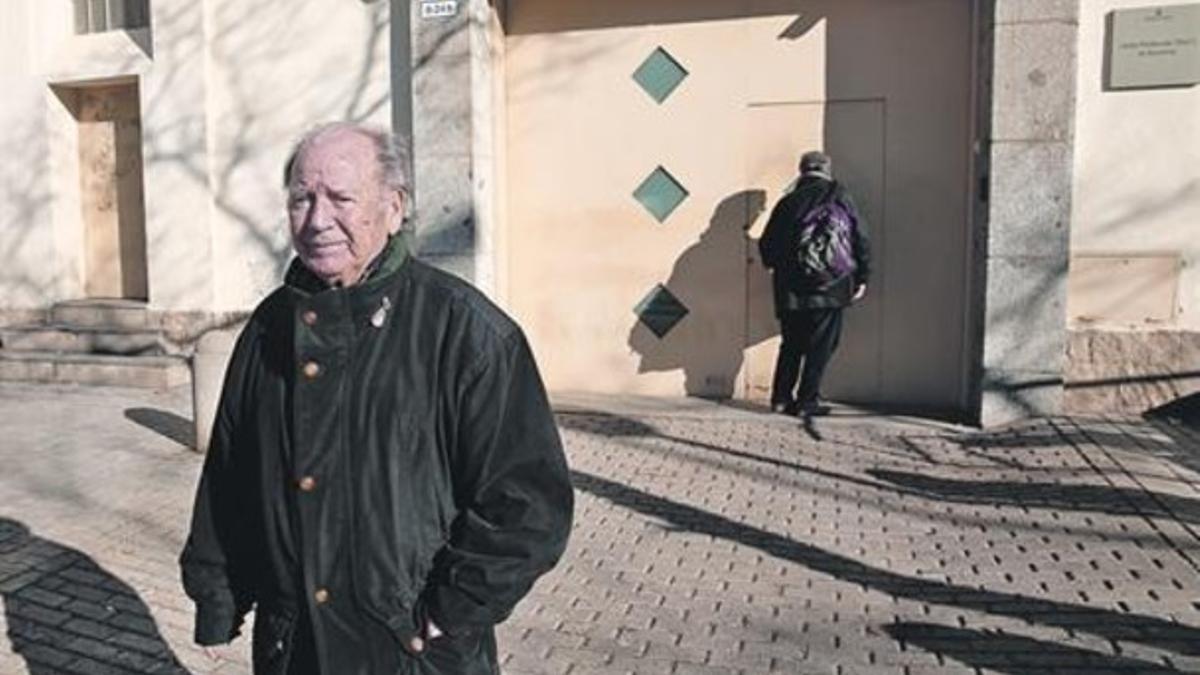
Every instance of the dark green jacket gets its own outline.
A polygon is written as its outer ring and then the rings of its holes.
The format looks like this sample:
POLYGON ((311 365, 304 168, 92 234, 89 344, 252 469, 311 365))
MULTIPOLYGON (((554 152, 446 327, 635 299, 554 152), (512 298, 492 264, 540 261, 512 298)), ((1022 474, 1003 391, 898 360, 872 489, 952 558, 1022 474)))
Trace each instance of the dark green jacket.
POLYGON ((807 175, 801 178, 793 190, 780 199, 773 209, 759 244, 760 257, 766 267, 772 270, 776 315, 799 310, 844 307, 850 304, 855 287, 868 282, 870 274, 870 253, 868 228, 849 193, 841 184, 813 175, 807 175), (853 273, 822 287, 810 287, 799 267, 797 245, 799 239, 798 226, 805 214, 830 194, 831 189, 833 198, 840 200, 855 218, 853 245, 855 268, 853 273))
POLYGON ((258 306, 239 339, 231 360, 197 496, 191 529, 181 561, 185 589, 197 606, 195 641, 207 645, 227 642, 237 635, 245 612, 255 606, 254 661, 256 674, 284 672, 298 640, 313 640, 318 667, 304 670, 334 675, 413 673, 491 673, 496 671, 493 626, 506 618, 537 577, 552 567, 563 552, 570 527, 573 497, 560 440, 533 357, 519 327, 469 285, 409 257, 399 237, 388 246, 379 269, 367 281, 346 289, 327 289, 295 262, 284 285, 258 306), (405 650, 425 614, 447 633, 418 656, 405 650))

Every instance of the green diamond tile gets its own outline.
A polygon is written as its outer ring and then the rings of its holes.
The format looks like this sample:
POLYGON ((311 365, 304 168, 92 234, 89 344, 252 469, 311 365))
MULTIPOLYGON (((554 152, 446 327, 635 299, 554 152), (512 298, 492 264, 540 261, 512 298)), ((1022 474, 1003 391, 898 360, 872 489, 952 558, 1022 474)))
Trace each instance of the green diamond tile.
POLYGON ((659 46, 642 63, 633 74, 633 78, 652 99, 661 104, 678 86, 687 77, 688 72, 667 52, 659 46))
POLYGON ((661 340, 674 326, 688 314, 688 309, 662 284, 657 284, 642 300, 633 310, 643 324, 661 340))
POLYGON ((633 196, 661 223, 682 203, 689 193, 671 174, 659 166, 644 180, 634 192, 633 196))

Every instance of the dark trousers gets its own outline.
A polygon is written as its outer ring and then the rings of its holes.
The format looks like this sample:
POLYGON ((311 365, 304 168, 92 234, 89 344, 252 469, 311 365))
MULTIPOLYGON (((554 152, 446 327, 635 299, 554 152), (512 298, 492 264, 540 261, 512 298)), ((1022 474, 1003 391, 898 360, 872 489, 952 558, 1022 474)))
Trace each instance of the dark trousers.
POLYGON ((823 308, 784 312, 780 318, 782 341, 776 363, 771 396, 772 403, 804 405, 816 401, 825 369, 838 346, 842 325, 843 308, 823 308), (798 377, 800 382, 798 391, 796 387, 798 377), (799 372, 803 362, 803 373, 799 372))

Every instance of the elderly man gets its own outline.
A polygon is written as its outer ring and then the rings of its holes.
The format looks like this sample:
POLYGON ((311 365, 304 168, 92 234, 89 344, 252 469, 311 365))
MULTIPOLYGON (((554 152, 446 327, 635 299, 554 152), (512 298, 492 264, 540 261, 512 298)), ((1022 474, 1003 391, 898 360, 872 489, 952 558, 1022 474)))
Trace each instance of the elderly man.
POLYGON ((319 127, 301 139, 287 165, 288 215, 295 254, 283 284, 257 307, 241 335, 231 360, 181 562, 185 589, 196 604, 195 640, 202 645, 224 644, 238 635, 245 612, 254 607, 253 658, 255 673, 319 673, 334 675, 413 673, 497 673, 494 625, 506 618, 537 577, 556 564, 569 534, 573 497, 561 444, 532 354, 518 326, 469 285, 413 259, 399 235, 407 195, 404 155, 388 133, 347 123, 319 127))

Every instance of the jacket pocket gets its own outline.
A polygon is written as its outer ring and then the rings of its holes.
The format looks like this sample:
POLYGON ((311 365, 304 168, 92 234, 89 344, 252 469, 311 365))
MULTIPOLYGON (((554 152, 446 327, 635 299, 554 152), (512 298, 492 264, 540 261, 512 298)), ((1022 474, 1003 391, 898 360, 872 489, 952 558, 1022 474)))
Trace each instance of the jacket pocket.
POLYGON ((402 648, 407 649, 407 645, 413 636, 417 635, 419 630, 415 614, 415 608, 416 594, 403 587, 393 592, 391 601, 385 610, 379 614, 387 627, 402 648))
POLYGON ((447 634, 429 641, 424 652, 419 657, 417 672, 423 675, 495 675, 499 673, 496 662, 494 632, 490 629, 465 632, 454 635, 447 634))
POLYGON ((448 634, 426 641, 424 651, 414 653, 411 649, 411 640, 422 632, 424 619, 420 599, 420 589, 399 588, 393 593, 386 611, 375 613, 387 627, 396 644, 398 653, 406 654, 413 664, 414 672, 420 675, 497 675, 494 635, 491 629, 448 634))
POLYGON ((256 615, 252 640, 252 659, 255 675, 269 675, 285 673, 294 648, 294 644, 297 620, 294 612, 281 609, 270 609, 260 607, 256 615))

